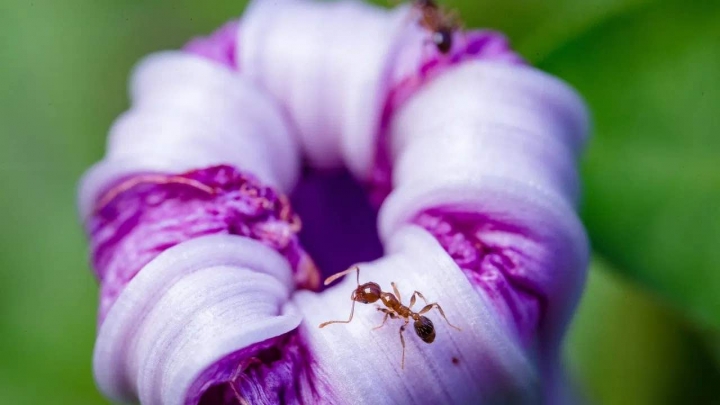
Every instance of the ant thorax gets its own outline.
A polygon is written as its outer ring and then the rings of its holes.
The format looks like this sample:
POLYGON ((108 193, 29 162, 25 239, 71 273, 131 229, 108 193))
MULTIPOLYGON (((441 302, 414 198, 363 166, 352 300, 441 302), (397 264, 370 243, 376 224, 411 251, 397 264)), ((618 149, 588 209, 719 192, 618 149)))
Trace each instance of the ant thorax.
POLYGON ((381 293, 381 299, 383 303, 386 307, 394 311, 399 314, 397 315, 404 316, 401 310, 406 309, 396 297, 391 293, 381 293))

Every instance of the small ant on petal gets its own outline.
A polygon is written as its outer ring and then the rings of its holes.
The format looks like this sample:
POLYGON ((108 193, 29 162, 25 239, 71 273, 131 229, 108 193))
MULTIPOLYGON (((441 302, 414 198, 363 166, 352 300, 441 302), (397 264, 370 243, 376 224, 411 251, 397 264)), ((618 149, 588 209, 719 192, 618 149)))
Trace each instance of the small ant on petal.
POLYGON ((453 45, 453 38, 455 30, 460 28, 454 13, 447 13, 432 0, 413 0, 413 6, 421 15, 419 23, 423 27, 432 32, 431 41, 437 48, 440 53, 445 54, 449 53, 453 45))
POLYGON ((380 300, 386 308, 378 307, 377 310, 385 314, 382 323, 372 330, 382 328, 389 317, 393 319, 402 318, 405 322, 400 328, 399 333, 402 346, 402 353, 401 368, 404 369, 405 349, 405 342, 403 334, 410 320, 414 321, 413 325, 415 332, 421 340, 429 344, 433 342, 436 336, 434 324, 431 320, 423 315, 436 307, 442 316, 450 326, 460 331, 461 329, 451 324, 439 304, 435 303, 428 304, 424 296, 419 291, 414 291, 411 297, 409 307, 401 303, 400 293, 395 282, 391 283, 394 293, 384 292, 376 282, 359 283, 359 267, 356 266, 325 279, 324 285, 328 285, 336 279, 353 271, 357 271, 357 288, 351 294, 352 303, 350 316, 347 321, 330 321, 319 324, 320 328, 336 323, 350 323, 353 319, 355 303, 359 302, 363 304, 374 303, 380 300), (411 310, 416 301, 416 296, 420 297, 426 304, 418 313, 411 310))

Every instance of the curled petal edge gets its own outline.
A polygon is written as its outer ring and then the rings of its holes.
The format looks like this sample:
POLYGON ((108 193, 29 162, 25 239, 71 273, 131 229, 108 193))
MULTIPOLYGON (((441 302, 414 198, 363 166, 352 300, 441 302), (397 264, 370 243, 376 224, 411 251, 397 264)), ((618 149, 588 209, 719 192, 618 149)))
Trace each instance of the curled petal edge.
POLYGON ((100 328, 94 352, 93 366, 98 387, 110 398, 119 402, 141 401, 148 404, 183 403, 188 389, 199 374, 213 363, 239 349, 295 329, 302 319, 293 305, 287 303, 292 286, 291 270, 283 257, 273 250, 252 239, 228 235, 213 235, 193 239, 166 250, 146 266, 125 288, 100 328))

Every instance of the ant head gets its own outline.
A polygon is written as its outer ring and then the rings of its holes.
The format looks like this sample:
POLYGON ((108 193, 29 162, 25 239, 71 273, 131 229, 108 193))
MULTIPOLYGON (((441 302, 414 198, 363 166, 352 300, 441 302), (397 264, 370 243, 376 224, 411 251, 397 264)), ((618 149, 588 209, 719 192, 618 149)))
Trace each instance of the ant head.
POLYGON ((440 53, 446 54, 452 49, 453 41, 453 29, 448 26, 444 26, 446 27, 441 27, 434 31, 432 35, 432 40, 435 45, 440 53))
POLYGON ((372 282, 368 282, 358 286, 353 292, 351 298, 353 300, 365 304, 369 303, 373 303, 380 299, 382 291, 380 287, 377 283, 372 282))
POLYGON ((432 343, 435 339, 436 335, 434 325, 430 319, 424 316, 419 316, 414 323, 414 328, 416 333, 424 342, 428 343, 432 343))

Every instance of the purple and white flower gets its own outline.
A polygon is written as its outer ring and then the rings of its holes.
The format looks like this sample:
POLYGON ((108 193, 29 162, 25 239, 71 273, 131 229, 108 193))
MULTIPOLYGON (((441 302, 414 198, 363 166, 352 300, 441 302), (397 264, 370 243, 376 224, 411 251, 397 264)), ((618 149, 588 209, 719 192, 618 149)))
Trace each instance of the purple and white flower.
MULTIPOLYGON (((427 41, 428 32, 417 25, 415 11, 407 6, 388 11, 353 1, 259 0, 252 3, 242 20, 229 23, 210 37, 193 40, 184 50, 148 56, 134 71, 131 83, 132 107, 111 127, 106 156, 83 177, 78 204, 93 246, 93 263, 101 284, 100 323, 94 358, 95 377, 102 392, 114 401, 149 404, 288 403, 560 403, 567 399, 559 352, 562 339, 582 289, 588 258, 588 240, 575 211, 580 189, 576 163, 586 141, 589 118, 582 99, 562 81, 524 64, 502 35, 488 31, 459 32, 449 55, 439 54, 427 41), (402 370, 397 322, 371 332, 383 318, 372 305, 358 305, 353 323, 318 329, 320 322, 348 318, 354 276, 320 293, 313 291, 326 269, 317 269, 299 236, 300 222, 288 196, 302 179, 302 161, 309 170, 324 171, 345 168, 366 187, 379 210, 377 229, 386 254, 382 258, 361 263, 361 281, 377 281, 386 291, 396 281, 405 304, 414 290, 441 304, 450 321, 462 328, 457 332, 431 312, 437 331, 437 340, 429 346, 408 332, 405 366, 402 370)), ((299 213, 307 227, 317 219, 299 213)))

